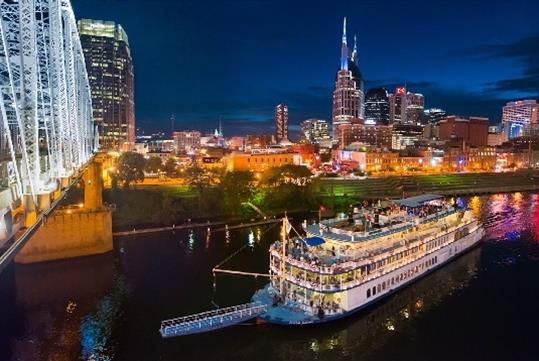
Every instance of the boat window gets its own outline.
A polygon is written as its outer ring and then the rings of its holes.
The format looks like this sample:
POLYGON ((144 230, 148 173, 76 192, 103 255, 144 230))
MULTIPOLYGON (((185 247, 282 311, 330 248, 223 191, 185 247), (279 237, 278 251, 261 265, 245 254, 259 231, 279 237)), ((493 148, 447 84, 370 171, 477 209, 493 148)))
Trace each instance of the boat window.
POLYGON ((367 289, 367 293, 366 294, 368 299, 371 295, 371 290, 370 289, 371 288, 367 289))
POLYGON ((376 287, 373 287, 372 290, 372 294, 375 295, 376 295, 376 287))

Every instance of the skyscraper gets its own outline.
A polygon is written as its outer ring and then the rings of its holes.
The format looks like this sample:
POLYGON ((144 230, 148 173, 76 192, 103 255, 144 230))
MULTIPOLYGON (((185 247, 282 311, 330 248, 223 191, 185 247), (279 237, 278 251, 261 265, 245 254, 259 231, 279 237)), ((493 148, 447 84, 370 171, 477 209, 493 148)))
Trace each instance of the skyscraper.
POLYGON ((378 124, 379 125, 389 125, 389 99, 388 94, 386 89, 382 88, 371 88, 367 93, 365 99, 365 124, 372 125, 378 124))
POLYGON ((394 93, 389 95, 390 109, 390 124, 400 124, 405 123, 406 119, 406 89, 404 86, 396 87, 396 88, 394 93))
POLYGON ((332 113, 333 131, 335 135, 337 127, 341 124, 348 124, 354 119, 363 119, 364 113, 364 107, 363 102, 364 98, 363 87, 363 78, 358 65, 357 40, 354 36, 355 43, 352 51, 348 48, 346 30, 346 18, 344 18, 343 27, 343 32, 341 46, 341 50, 340 67, 336 75, 335 88, 333 95, 333 109, 332 113))
POLYGON ((102 149, 109 150, 131 149, 135 140, 134 89, 134 74, 131 54, 127 36, 121 25, 107 21, 83 19, 78 22, 78 26, 90 84, 92 96, 94 120, 98 126, 100 144, 102 149))
POLYGON ((406 97, 406 115, 405 124, 414 124, 416 125, 421 123, 424 117, 424 97, 422 94, 416 93, 407 92, 406 97))
POLYGON ((424 117, 424 98, 423 94, 408 92, 405 86, 397 86, 394 94, 389 94, 390 110, 390 122, 393 124, 420 124, 424 117))
POLYGON ((276 140, 279 144, 279 142, 288 141, 288 109, 287 105, 283 104, 278 104, 275 109, 275 120, 276 136, 276 140))

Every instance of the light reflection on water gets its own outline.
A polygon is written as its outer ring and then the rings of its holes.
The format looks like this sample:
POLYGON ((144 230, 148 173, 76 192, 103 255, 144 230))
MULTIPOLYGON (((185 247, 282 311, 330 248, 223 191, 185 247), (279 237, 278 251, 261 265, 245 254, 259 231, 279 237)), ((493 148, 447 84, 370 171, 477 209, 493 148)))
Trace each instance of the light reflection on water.
POLYGON ((193 252, 195 243, 195 237, 194 232, 193 230, 189 230, 188 235, 187 246, 188 244, 188 252, 191 253, 193 252))
MULTIPOLYGON (((220 230, 203 229, 125 238, 116 241, 116 248, 125 251, 103 256, 25 267, 13 267, 0 278, 1 300, 0 318, 7 327, 0 327, 0 360, 15 360, 170 360, 182 359, 219 360, 330 360, 431 359, 434 353, 439 360, 460 359, 458 349, 478 350, 475 359, 517 359, 489 341, 500 335, 495 326, 504 321, 504 343, 525 353, 535 349, 533 342, 524 344, 520 336, 523 318, 530 324, 539 323, 539 314, 535 306, 539 300, 539 286, 527 280, 539 278, 539 198, 537 194, 515 193, 462 199, 487 226, 486 242, 438 271, 373 307, 350 318, 328 325, 298 329, 270 326, 240 326, 209 334, 163 341, 156 332, 162 319, 210 309, 212 300, 222 306, 245 302, 266 280, 218 276, 215 295, 212 286, 211 268, 245 244, 249 248, 227 262, 226 268, 267 273, 267 249, 270 243, 279 238, 279 226, 232 230, 227 227, 220 230), (514 298, 524 286, 528 297, 514 298), (474 337, 464 337, 462 331, 474 329, 474 337), (65 310, 70 301, 77 305, 70 313, 65 310), (454 337, 458 336, 459 347, 454 347, 454 337)), ((473 360, 474 350, 466 353, 473 360)))

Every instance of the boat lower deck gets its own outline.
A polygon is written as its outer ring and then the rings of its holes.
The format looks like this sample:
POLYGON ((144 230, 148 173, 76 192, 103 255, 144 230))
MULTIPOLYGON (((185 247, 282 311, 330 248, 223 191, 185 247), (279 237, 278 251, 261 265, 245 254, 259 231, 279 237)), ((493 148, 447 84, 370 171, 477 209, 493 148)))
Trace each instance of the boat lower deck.
POLYGON ((266 287, 257 291, 252 298, 252 302, 259 302, 267 307, 266 308, 265 312, 258 317, 266 322, 287 325, 294 325, 321 323, 331 321, 342 317, 345 313, 341 312, 331 314, 326 314, 321 317, 317 315, 312 315, 301 308, 300 305, 289 301, 283 304, 282 302, 274 306, 274 299, 270 289, 269 283, 266 287))

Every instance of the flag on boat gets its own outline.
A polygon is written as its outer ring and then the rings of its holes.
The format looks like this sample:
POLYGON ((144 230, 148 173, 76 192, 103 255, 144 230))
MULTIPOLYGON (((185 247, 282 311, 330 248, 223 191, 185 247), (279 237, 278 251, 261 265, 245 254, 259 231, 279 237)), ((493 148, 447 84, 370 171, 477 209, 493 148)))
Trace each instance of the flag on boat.
POLYGON ((283 222, 281 226, 281 237, 285 238, 286 237, 288 236, 292 228, 292 226, 286 217, 284 219, 283 217, 283 222))

